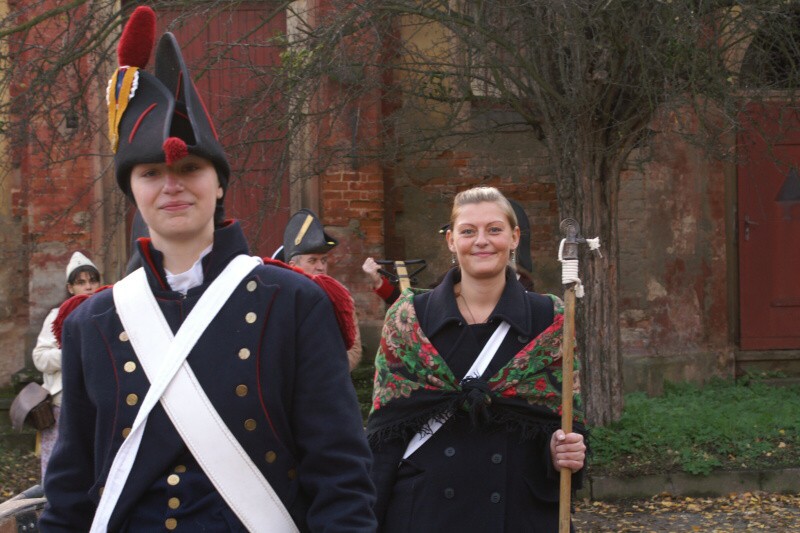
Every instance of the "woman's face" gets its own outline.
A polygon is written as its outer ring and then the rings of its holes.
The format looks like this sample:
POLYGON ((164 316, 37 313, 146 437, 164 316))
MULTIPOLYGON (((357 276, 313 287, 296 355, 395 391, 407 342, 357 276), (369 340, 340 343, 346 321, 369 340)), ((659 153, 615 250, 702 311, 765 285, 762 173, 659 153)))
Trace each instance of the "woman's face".
POLYGON ((96 291, 100 284, 99 280, 95 278, 88 272, 85 271, 78 274, 72 283, 67 283, 67 289, 70 294, 75 295, 91 295, 96 291))
POLYGON ((131 174, 131 190, 137 206, 149 228, 154 244, 158 247, 159 243, 184 242, 198 238, 209 239, 213 236, 216 203, 223 195, 215 168, 209 160, 192 154, 172 164, 160 163, 138 164, 133 167, 131 174))
POLYGON ((503 209, 494 201, 463 205, 447 235, 448 246, 451 252, 456 254, 463 275, 475 278, 486 278, 502 275, 508 263, 511 251, 517 247, 519 240, 519 228, 512 227, 503 209))

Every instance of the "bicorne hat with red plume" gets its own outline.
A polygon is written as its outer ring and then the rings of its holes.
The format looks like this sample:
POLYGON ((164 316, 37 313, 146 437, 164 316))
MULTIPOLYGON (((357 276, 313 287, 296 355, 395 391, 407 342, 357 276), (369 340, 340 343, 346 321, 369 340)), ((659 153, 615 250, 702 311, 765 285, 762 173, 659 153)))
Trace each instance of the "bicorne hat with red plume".
MULTIPOLYGON (((190 154, 202 157, 212 162, 216 169, 221 187, 225 190, 229 181, 230 167, 208 112, 193 83, 174 35, 167 31, 159 41, 155 58, 155 76, 143 71, 149 60, 155 38, 156 17, 151 7, 141 6, 135 9, 124 29, 118 48, 119 67, 110 79, 107 94, 109 113, 109 135, 115 154, 116 177, 119 186, 126 195, 132 198, 130 187, 130 174, 134 165, 142 163, 172 163, 190 154)), ((222 210, 220 201, 218 213, 222 210)))

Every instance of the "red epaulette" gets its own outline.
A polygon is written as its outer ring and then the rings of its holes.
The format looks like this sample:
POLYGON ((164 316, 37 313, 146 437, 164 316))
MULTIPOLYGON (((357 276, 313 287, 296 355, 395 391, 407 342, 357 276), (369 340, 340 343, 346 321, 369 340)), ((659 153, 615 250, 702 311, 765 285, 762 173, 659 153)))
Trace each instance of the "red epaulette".
POLYGON ((288 269, 303 275, 313 281, 324 290, 333 304, 338 325, 344 341, 346 349, 350 349, 355 342, 356 335, 355 330, 354 310, 355 312, 354 302, 348 290, 340 283, 333 278, 327 275, 310 275, 306 273, 301 269, 287 264, 281 261, 265 257, 263 260, 265 265, 272 265, 288 269))
MULTIPOLYGON (((52 325, 52 331, 56 339, 59 348, 61 348, 61 336, 63 329, 63 323, 69 314, 73 312, 78 306, 92 295, 80 294, 82 295, 74 295, 61 304, 57 316, 52 325)), ((112 285, 104 285, 97 289, 94 294, 112 287, 112 285)))

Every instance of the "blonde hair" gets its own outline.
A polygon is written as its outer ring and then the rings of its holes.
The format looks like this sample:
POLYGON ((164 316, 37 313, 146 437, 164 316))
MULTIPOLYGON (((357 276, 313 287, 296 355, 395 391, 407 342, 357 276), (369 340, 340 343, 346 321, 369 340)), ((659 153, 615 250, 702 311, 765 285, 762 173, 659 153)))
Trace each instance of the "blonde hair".
POLYGON ((492 202, 497 204, 503 211, 512 229, 518 226, 518 220, 515 212, 512 206, 506 197, 496 187, 479 186, 460 192, 455 196, 451 213, 450 222, 451 229, 453 229, 456 220, 463 206, 485 202, 492 202))

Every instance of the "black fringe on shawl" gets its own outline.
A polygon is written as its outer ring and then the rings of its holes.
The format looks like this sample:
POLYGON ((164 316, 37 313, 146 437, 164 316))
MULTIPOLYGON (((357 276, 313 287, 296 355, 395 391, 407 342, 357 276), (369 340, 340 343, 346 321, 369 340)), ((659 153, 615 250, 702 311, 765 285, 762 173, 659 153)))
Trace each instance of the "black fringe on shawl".
MULTIPOLYGON (((417 433, 431 433, 430 423, 434 421, 443 423, 452 416, 469 416, 473 430, 479 432, 505 431, 519 434, 521 441, 528 441, 543 437, 549 438, 561 425, 560 416, 541 406, 528 404, 519 400, 489 395, 491 402, 483 408, 476 402, 465 407, 465 396, 476 395, 468 389, 458 394, 428 393, 426 398, 395 400, 392 404, 372 413, 367 424, 367 438, 371 447, 378 450, 385 443, 398 439, 406 443, 417 433)), ((573 431, 584 435, 588 447, 589 430, 580 422, 573 422, 573 431)))

